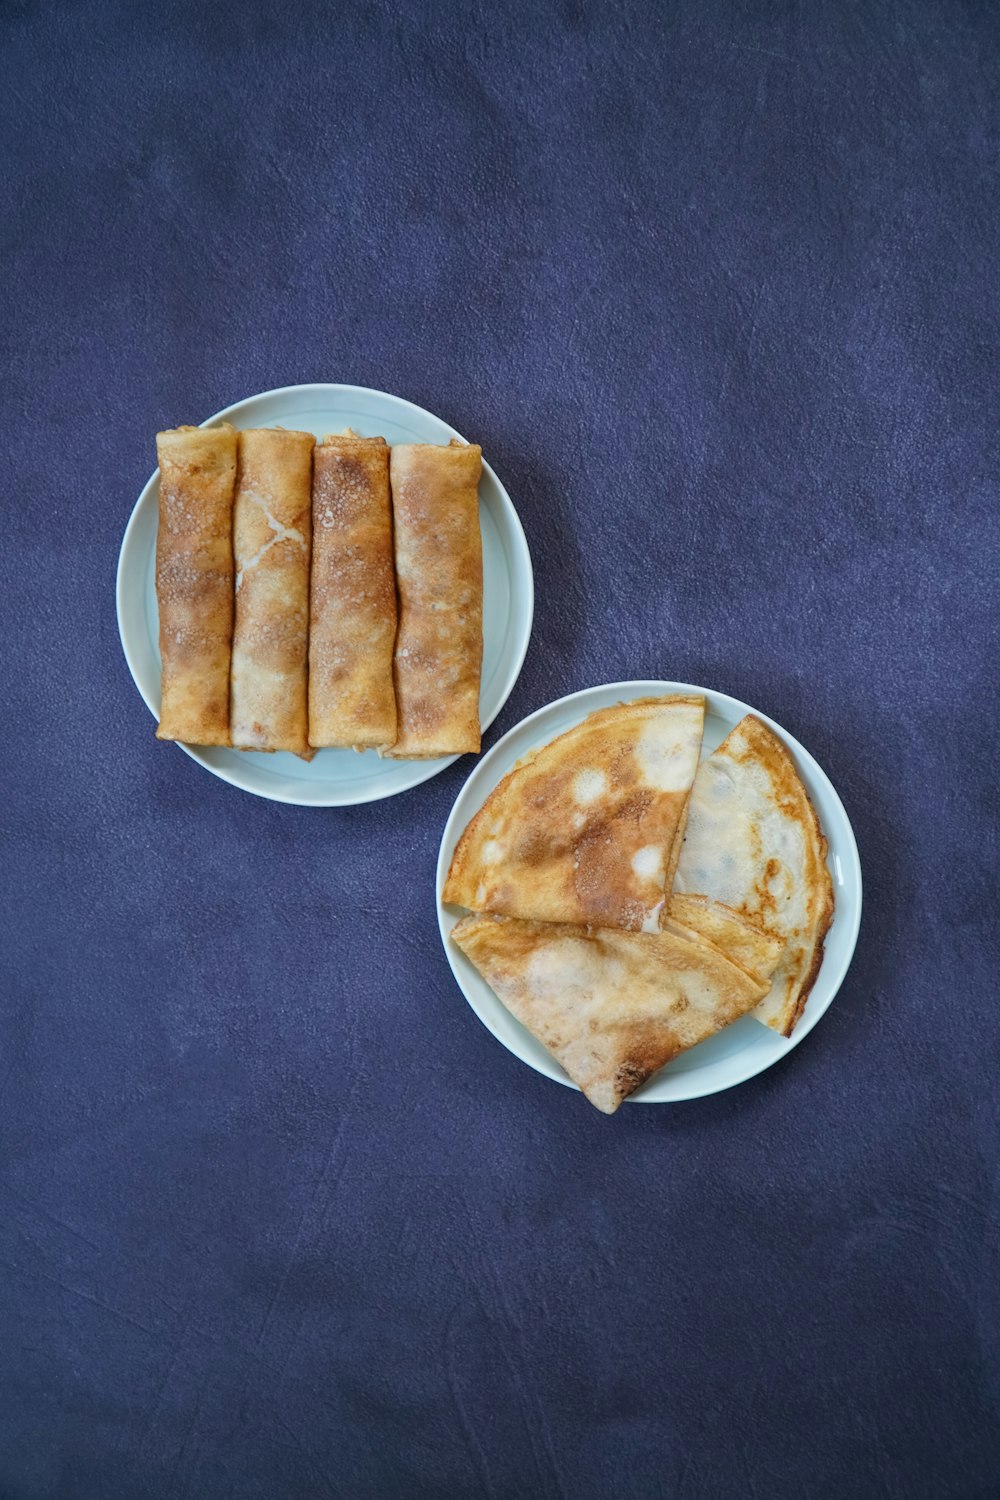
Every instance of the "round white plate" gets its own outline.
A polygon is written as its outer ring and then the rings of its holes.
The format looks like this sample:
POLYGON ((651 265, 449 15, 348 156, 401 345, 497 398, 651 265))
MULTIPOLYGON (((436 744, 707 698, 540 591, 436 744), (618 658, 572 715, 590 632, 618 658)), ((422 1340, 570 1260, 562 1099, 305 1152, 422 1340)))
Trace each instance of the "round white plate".
POLYGON ((856 843, 845 809, 827 776, 809 753, 773 720, 741 701, 702 687, 663 681, 633 681, 595 687, 564 697, 532 714, 510 730, 477 765, 458 796, 444 830, 438 859, 436 891, 439 925, 447 957, 461 990, 481 1021, 511 1052, 547 1077, 576 1088, 542 1044, 512 1016, 464 954, 448 939, 461 911, 442 902, 441 894, 458 838, 502 778, 527 753, 547 743, 597 710, 641 697, 668 694, 700 694, 707 699, 703 755, 711 753, 741 718, 752 712, 780 736, 793 755, 829 843, 828 861, 834 885, 835 910, 820 971, 792 1037, 785 1039, 748 1015, 674 1060, 631 1097, 638 1103, 677 1102, 714 1093, 749 1079, 787 1055, 811 1031, 836 995, 850 964, 859 931, 862 897, 861 871, 856 843))
MULTIPOLYGON (((377 800, 419 785, 451 764, 457 757, 414 762, 381 760, 375 751, 323 749, 308 764, 287 751, 270 754, 181 745, 183 750, 212 773, 238 787, 273 800, 312 806, 338 806, 377 800)), ((533 617, 533 574, 525 536, 512 502, 490 465, 484 461, 479 493, 483 549, 483 615, 484 647, 480 715, 484 730, 495 719, 517 680, 527 649, 533 617)), ((322 436, 349 426, 362 436, 383 435, 389 443, 422 442, 445 444, 460 434, 436 416, 399 397, 363 387, 335 384, 313 384, 276 389, 238 402, 200 424, 206 428, 226 419, 238 429, 281 425, 322 436)), ((118 565, 117 608, 119 631, 128 667, 148 708, 159 718, 161 669, 155 566, 159 475, 156 471, 141 492, 125 532, 118 565)))

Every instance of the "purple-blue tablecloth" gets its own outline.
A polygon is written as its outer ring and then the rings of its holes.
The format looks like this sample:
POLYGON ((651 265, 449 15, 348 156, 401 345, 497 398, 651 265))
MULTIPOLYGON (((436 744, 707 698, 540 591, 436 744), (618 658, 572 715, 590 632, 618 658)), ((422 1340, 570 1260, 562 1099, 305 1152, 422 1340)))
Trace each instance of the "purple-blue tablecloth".
POLYGON ((985 1497, 1000 1494, 1000 1123, 997 908, 1000 12, 987 4, 595 3, 7 3, 0 10, 3 277, 2 560, 4 763, 0 969, 0 1493, 4 1500, 204 1500, 693 1497, 985 1497), (706 684, 753 702, 803 740, 840 789, 860 841, 867 905, 856 960, 837 1002, 802 1047, 765 1076, 713 1099, 604 1116, 509 1056, 474 1018, 451 977, 436 929, 432 881, 439 834, 472 760, 391 802, 338 811, 272 805, 231 788, 155 737, 117 643, 113 588, 120 534, 154 462, 153 434, 269 387, 326 380, 372 385, 417 401, 480 442, 520 510, 537 570, 537 621, 524 673, 486 743, 550 699, 597 682, 656 676, 706 684))

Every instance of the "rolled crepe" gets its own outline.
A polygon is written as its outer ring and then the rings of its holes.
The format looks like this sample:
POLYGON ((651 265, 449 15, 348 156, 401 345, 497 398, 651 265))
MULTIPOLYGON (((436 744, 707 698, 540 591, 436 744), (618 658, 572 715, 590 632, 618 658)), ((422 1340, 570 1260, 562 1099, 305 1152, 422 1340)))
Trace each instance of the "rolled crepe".
POLYGON ((240 432, 234 516, 234 548, 236 565, 235 608, 231 688, 232 744, 239 749, 265 751, 287 750, 308 755, 307 718, 307 662, 311 517, 311 463, 315 440, 313 434, 276 428, 240 432))
POLYGON ((449 446, 399 445, 392 448, 391 468, 396 564, 400 614, 394 662, 399 734, 388 755, 394 758, 428 758, 480 750, 479 694, 482 657, 482 553, 477 490, 481 469, 481 447, 453 440, 449 446))
POLYGON ((313 490, 313 547, 309 657, 309 740, 312 745, 383 749, 395 741, 397 724, 392 665, 397 615, 393 562, 388 450, 384 437, 364 438, 349 434, 326 437, 315 451, 313 490))
POLYGON ((208 429, 184 426, 157 434, 157 449, 160 472, 156 575, 162 669, 162 696, 158 738, 205 745, 230 745, 229 687, 233 618, 233 504, 236 469, 236 433, 230 424, 208 429))

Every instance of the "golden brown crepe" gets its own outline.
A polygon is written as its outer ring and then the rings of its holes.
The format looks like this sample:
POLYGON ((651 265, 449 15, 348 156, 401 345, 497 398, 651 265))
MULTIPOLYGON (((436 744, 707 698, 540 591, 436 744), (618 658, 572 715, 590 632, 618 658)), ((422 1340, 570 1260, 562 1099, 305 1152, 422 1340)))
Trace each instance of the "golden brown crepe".
POLYGON ((307 664, 312 454, 315 440, 313 434, 276 428, 243 431, 238 434, 238 462, 234 517, 234 549, 236 566, 235 611, 231 684, 231 729, 233 746, 242 750, 309 752, 307 733, 307 664))
POLYGON ((236 432, 229 423, 211 429, 183 426, 157 434, 159 470, 159 519, 156 550, 156 590, 158 603, 162 696, 157 738, 203 745, 230 745, 229 688, 233 617, 233 504, 236 469, 236 432))
POLYGON ((540 921, 589 923, 633 929, 658 928, 669 857, 698 763, 704 720, 704 700, 700 697, 669 696, 643 699, 601 710, 523 759, 498 785, 458 842, 443 894, 445 901, 475 910, 540 921))
POLYGON ((314 454, 312 599, 309 662, 309 737, 312 745, 386 749, 396 740, 397 718, 392 662, 397 623, 397 606, 393 563, 388 448, 382 437, 365 438, 350 433, 325 437, 314 454))
POLYGON ((786 944, 769 993, 755 1015, 782 1035, 790 1036, 821 965, 825 936, 833 916, 833 888, 826 862, 827 844, 792 757, 777 736, 757 718, 749 714, 734 728, 721 746, 701 763, 691 795, 686 835, 675 882, 675 892, 709 896, 763 927, 786 944))
POLYGON ((784 949, 784 942, 755 922, 722 903, 697 895, 675 894, 670 899, 660 923, 662 927, 681 932, 693 932, 716 946, 733 962, 737 963, 759 982, 770 982, 784 949))
POLYGON ((393 758, 430 758, 480 750, 479 694, 482 657, 482 547, 478 511, 478 483, 481 471, 481 447, 452 440, 451 445, 395 445, 390 456, 399 616, 394 665, 399 724, 397 742, 385 753, 393 758))
POLYGON ((538 1038, 597 1109, 610 1114, 668 1061, 748 1012, 765 994, 768 981, 758 982, 707 941, 667 931, 652 934, 514 920, 501 917, 466 916, 450 934, 512 1014, 538 1038))

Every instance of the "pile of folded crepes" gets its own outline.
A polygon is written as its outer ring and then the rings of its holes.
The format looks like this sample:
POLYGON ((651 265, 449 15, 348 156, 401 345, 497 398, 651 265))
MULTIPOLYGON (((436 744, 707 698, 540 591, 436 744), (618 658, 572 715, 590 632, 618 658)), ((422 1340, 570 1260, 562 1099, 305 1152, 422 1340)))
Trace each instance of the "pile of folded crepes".
POLYGON ((482 550, 478 506, 481 448, 464 443, 388 445, 383 437, 360 437, 349 431, 317 441, 311 433, 276 428, 241 431, 226 423, 210 428, 184 426, 156 436, 160 475, 156 570, 162 668, 160 739, 268 752, 287 749, 309 760, 318 747, 372 748, 392 758, 423 759, 480 750, 479 692, 482 657, 482 550))
POLYGON ((834 905, 825 838, 791 755, 776 735, 754 715, 740 721, 714 753, 701 760, 705 705, 701 697, 645 698, 599 711, 521 761, 497 786, 457 843, 442 899, 472 912, 457 922, 450 936, 517 1019, 536 1036, 595 1107, 610 1114, 671 1059, 748 1013, 786 1037, 791 1035, 818 972, 834 905))

